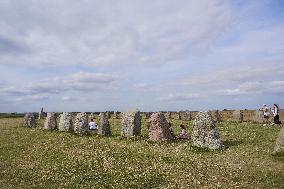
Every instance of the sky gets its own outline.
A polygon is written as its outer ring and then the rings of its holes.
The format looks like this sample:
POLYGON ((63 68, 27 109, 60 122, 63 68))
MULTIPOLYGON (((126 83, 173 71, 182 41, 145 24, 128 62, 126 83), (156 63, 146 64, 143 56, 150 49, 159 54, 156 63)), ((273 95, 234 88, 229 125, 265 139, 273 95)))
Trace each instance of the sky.
POLYGON ((45 111, 105 111, 109 110, 120 111, 137 108, 143 111, 164 111, 226 109, 259 109, 264 103, 270 106, 275 102, 284 108, 284 0, 276 0, 154 0, 50 0, 46 1, 28 0, 0 0, 0 112, 25 112, 39 111, 42 106, 45 111))

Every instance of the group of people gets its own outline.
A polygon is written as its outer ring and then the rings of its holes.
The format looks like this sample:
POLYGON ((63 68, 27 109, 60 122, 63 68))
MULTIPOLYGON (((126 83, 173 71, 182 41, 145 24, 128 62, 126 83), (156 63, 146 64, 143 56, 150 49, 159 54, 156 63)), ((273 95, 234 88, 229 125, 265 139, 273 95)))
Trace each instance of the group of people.
POLYGON ((264 126, 268 125, 266 124, 277 125, 282 126, 282 122, 280 121, 279 112, 279 106, 277 104, 273 104, 273 107, 269 107, 265 104, 263 104, 263 107, 259 110, 263 111, 264 122, 264 126), (271 123, 269 119, 270 117, 270 112, 272 112, 273 116, 273 123, 271 123))

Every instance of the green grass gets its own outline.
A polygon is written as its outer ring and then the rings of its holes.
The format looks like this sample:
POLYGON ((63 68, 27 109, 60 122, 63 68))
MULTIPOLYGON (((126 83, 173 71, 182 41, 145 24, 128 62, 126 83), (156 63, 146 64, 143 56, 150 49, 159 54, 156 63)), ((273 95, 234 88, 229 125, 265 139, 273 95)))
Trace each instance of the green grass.
MULTIPOLYGON (((120 133, 120 120, 110 119, 112 128, 113 136, 109 137, 103 137, 95 135, 78 136, 71 133, 63 133, 56 131, 47 131, 42 129, 43 121, 39 121, 37 130, 21 127, 22 118, 2 118, 0 122, 0 188, 10 189, 41 188, 170 188, 284 188, 284 157, 271 155, 279 128, 265 128, 257 124, 245 123, 218 123, 221 137, 227 147, 223 150, 213 151, 192 147, 190 142, 181 141, 153 143, 147 140, 148 135, 144 119, 143 121, 142 136, 135 138, 121 138, 120 133)), ((174 131, 178 133, 178 125, 182 123, 189 126, 189 132, 191 132, 191 122, 174 120, 173 123, 174 131)))

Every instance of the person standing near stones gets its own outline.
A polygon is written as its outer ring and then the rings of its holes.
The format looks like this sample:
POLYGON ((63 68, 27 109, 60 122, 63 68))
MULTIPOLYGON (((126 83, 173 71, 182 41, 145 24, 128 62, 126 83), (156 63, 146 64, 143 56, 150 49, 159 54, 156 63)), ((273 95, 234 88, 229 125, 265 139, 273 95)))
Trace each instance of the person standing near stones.
POLYGON ((274 118, 274 124, 276 125, 280 125, 278 126, 282 125, 282 124, 279 117, 279 106, 276 104, 274 104, 272 109, 271 110, 273 114, 274 118))
POLYGON ((264 105, 263 103, 263 107, 260 109, 263 111, 264 125, 262 126, 267 126, 265 125, 269 124, 269 120, 270 110, 265 103, 264 105))
POLYGON ((94 130, 98 128, 97 127, 95 120, 94 122, 94 119, 91 119, 90 123, 89 121, 89 126, 90 130, 94 130))

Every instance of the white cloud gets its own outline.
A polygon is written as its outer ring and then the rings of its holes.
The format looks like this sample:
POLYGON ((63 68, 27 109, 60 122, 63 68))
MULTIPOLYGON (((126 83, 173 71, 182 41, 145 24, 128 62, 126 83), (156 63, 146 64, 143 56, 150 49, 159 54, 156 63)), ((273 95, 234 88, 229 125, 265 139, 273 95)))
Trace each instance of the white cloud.
POLYGON ((159 0, 149 3, 142 1, 84 1, 79 3, 75 1, 59 1, 52 0, 43 2, 29 1, 22 3, 13 1, 1 4, 0 12, 0 39, 6 40, 13 39, 13 46, 7 46, 13 53, 0 52, 0 59, 3 64, 27 64, 44 66, 59 65, 77 65, 82 64, 91 66, 98 65, 132 63, 142 62, 149 63, 162 63, 173 60, 180 59, 180 55, 185 52, 193 54, 207 51, 215 39, 222 34, 232 19, 232 9, 229 2, 217 0, 192 1, 169 1, 159 0), (17 50, 16 46, 23 47, 26 52, 17 50))
POLYGON ((161 97, 160 100, 165 101, 186 101, 194 99, 203 98, 207 96, 197 93, 188 93, 186 94, 171 94, 164 96, 161 97))
MULTIPOLYGON (((116 81, 120 79, 115 74, 97 73, 79 72, 74 74, 70 75, 52 78, 46 78, 35 82, 22 85, 18 86, 11 86, 0 89, 1 93, 10 96, 19 96, 18 100, 25 99, 21 97, 26 97, 30 100, 39 100, 43 95, 50 94, 57 94, 66 92, 70 91, 89 92, 97 92, 99 93, 109 89, 114 89, 116 81)), ((47 99, 46 97, 41 99, 47 99)))

